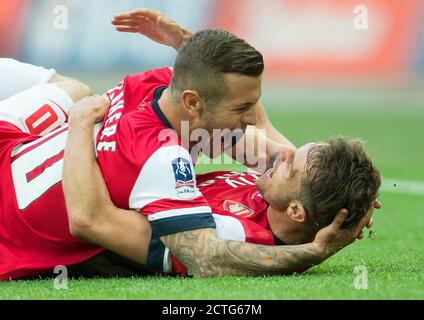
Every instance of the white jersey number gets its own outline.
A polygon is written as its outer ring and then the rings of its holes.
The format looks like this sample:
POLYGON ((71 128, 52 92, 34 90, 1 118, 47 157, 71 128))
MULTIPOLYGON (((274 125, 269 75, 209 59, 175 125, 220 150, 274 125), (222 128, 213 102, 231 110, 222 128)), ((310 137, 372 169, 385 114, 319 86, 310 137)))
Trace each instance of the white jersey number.
POLYGON ((19 210, 23 210, 32 203, 39 198, 51 188, 62 180, 62 173, 64 150, 68 133, 67 128, 62 128, 32 143, 17 147, 12 154, 12 173, 19 210))

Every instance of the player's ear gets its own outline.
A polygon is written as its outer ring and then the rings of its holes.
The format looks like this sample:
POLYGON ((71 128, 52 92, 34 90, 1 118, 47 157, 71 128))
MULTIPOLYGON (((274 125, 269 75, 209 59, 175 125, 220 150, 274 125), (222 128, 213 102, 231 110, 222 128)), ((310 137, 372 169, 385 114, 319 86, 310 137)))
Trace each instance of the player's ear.
POLYGON ((185 90, 182 94, 182 98, 183 106, 187 113, 192 117, 199 117, 202 111, 204 106, 202 105, 204 104, 203 100, 200 96, 197 91, 193 90, 185 90))
POLYGON ((306 209, 304 207, 301 202, 297 201, 298 200, 295 200, 291 201, 287 209, 287 215, 293 220, 298 222, 303 223, 306 221, 307 217, 306 209))

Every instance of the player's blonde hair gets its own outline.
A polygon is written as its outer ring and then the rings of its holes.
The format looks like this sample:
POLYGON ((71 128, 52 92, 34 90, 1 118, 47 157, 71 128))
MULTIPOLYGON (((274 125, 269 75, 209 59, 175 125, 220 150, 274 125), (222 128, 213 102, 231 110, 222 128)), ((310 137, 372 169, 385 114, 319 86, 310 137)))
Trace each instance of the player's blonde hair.
POLYGON ((349 140, 342 138, 334 138, 323 144, 318 144, 309 151, 306 164, 306 173, 302 179, 300 190, 300 198, 308 213, 309 221, 319 229, 330 224, 339 210, 346 208, 349 213, 342 227, 346 228, 356 224, 366 213, 378 196, 378 191, 381 185, 381 180, 379 172, 372 163, 371 159, 360 140, 349 140))

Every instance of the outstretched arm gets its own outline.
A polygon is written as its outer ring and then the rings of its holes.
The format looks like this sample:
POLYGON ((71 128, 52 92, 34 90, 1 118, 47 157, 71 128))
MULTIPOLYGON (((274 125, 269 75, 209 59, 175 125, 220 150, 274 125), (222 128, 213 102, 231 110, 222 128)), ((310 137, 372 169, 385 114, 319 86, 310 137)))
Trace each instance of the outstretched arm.
POLYGON ((307 269, 322 262, 346 246, 354 242, 361 231, 370 220, 369 214, 363 218, 359 224, 353 228, 345 230, 340 229, 347 216, 347 210, 341 210, 330 225, 319 232, 313 242, 308 244, 287 246, 265 246, 218 239, 214 229, 205 229, 189 231, 167 236, 161 238, 162 241, 191 272, 194 276, 203 277, 222 275, 258 275, 289 274, 301 270, 307 269))

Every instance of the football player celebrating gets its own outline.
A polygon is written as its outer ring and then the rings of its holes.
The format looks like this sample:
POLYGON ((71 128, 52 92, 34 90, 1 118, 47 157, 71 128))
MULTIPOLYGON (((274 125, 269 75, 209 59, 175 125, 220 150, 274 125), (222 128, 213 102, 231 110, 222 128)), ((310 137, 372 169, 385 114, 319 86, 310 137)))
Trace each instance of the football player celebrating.
MULTIPOLYGON (((3 174, 1 198, 3 207, 1 240, 0 244, 3 263, 0 269, 0 279, 27 277, 49 271, 57 265, 74 265, 77 274, 114 275, 136 275, 144 270, 124 259, 73 237, 69 233, 60 180, 62 164, 62 153, 67 133, 66 128, 56 130, 41 140, 37 135, 27 133, 32 126, 20 127, 28 123, 20 112, 24 109, 10 107, 26 106, 18 97, 31 97, 29 105, 35 107, 38 98, 34 95, 37 91, 33 88, 2 102, 0 108, 0 115, 13 114, 19 121, 14 124, 2 120, 1 142, 3 174), (9 214, 15 210, 20 213, 9 214), (29 167, 35 169, 27 172, 29 167), (20 205, 24 209, 16 209, 20 205)), ((278 223, 281 219, 272 212, 272 206, 268 206, 254 186, 257 175, 242 173, 214 173, 198 177, 201 192, 205 193, 207 201, 213 206, 214 220, 218 227, 217 234, 220 239, 232 239, 261 244, 281 244, 280 238, 287 244, 294 244, 306 242, 312 238, 312 233, 306 234, 296 232, 298 238, 293 238, 294 231, 283 227, 289 223, 278 223), (217 193, 217 189, 223 192, 221 196, 217 193), (242 186, 251 188, 246 190, 242 186)), ((110 244, 109 248, 147 265, 150 271, 185 274, 186 268, 172 255, 166 255, 174 262, 169 270, 159 269, 165 248, 158 238, 151 239, 151 229, 146 219, 132 211, 123 211, 126 215, 116 215, 106 209, 103 213, 112 213, 105 220, 109 225, 109 233, 106 238, 123 239, 124 247, 119 244, 110 244)), ((84 112, 92 111, 98 120, 103 117, 106 104, 102 98, 95 98, 94 102, 81 101, 84 112)), ((50 106, 55 101, 68 111, 71 100, 63 90, 57 89, 58 99, 51 95, 40 101, 50 106)), ((177 175, 185 177, 192 174, 191 168, 183 162, 177 162, 175 166, 177 175)), ((280 159, 288 159, 299 151, 289 148, 281 148, 280 159)), ((273 168, 258 181, 266 182, 268 177, 274 180, 273 168)), ((286 260, 288 269, 283 268, 280 272, 289 272, 296 261, 286 260)), ((300 155, 307 150, 307 146, 299 149, 300 155)), ((255 273, 269 273, 265 270, 256 270, 255 273)), ((300 255, 304 248, 296 247, 300 255)), ((82 123, 91 118, 83 116, 82 123)), ((78 125, 81 121, 74 121, 73 125, 78 125)), ((302 212, 304 222, 306 208, 302 212)), ((263 186, 263 195, 267 194, 263 186)), ((334 232, 334 224, 330 232, 334 232)), ((51 93, 55 88, 49 88, 51 93)), ((291 193, 287 191, 280 195, 291 193)), ((96 201, 92 201, 94 208, 96 201)), ((33 127, 40 131, 38 126, 33 127)))
MULTIPOLYGON (((191 142, 184 144, 182 134, 183 120, 189 123, 189 135, 197 129, 204 129, 212 136, 215 129, 243 130, 257 122, 257 106, 261 91, 260 87, 263 68, 262 56, 248 44, 229 33, 217 30, 203 30, 190 37, 179 51, 173 70, 166 68, 128 77, 107 95, 111 101, 96 143, 97 159, 112 202, 103 201, 101 206, 87 205, 81 201, 76 203, 85 180, 68 180, 76 160, 81 168, 86 165, 92 167, 94 163, 83 163, 73 154, 71 149, 84 148, 84 144, 74 144, 81 140, 78 127, 86 132, 83 119, 91 119, 88 115, 75 121, 75 129, 69 131, 67 151, 71 154, 65 162, 63 185, 66 196, 69 221, 72 234, 137 261, 145 261, 145 251, 129 247, 130 242, 124 235, 138 236, 125 231, 133 222, 114 223, 114 217, 119 216, 121 220, 129 218, 120 210, 132 208, 148 217, 152 230, 152 237, 160 240, 194 276, 209 276, 223 274, 255 274, 286 273, 317 262, 324 257, 313 242, 294 248, 282 246, 266 247, 218 238, 211 208, 196 186, 194 170, 189 150, 194 146, 191 142), (186 176, 179 173, 181 165, 185 166, 186 176)), ((343 245, 336 241, 337 251, 356 237, 350 234, 343 237, 343 245)), ((332 248, 324 251, 332 254, 336 251, 332 248)))
MULTIPOLYGON (((288 273, 292 271, 302 271, 326 258, 351 241, 365 223, 371 224, 369 214, 364 214, 379 180, 366 155, 358 143, 349 143, 341 140, 325 145, 307 145, 296 151, 289 148, 283 148, 273 167, 257 181, 258 190, 254 184, 258 175, 230 172, 212 173, 198 177, 199 187, 212 207, 219 240, 240 261, 238 266, 232 266, 230 262, 217 260, 207 274, 191 272, 196 275, 288 273), (329 200, 321 194, 321 201, 332 203, 316 212, 318 200, 305 192, 302 198, 296 188, 303 184, 307 190, 318 190, 305 177, 305 166, 316 170, 337 159, 349 166, 349 170, 344 169, 345 175, 339 175, 342 170, 334 162, 332 174, 337 173, 342 185, 346 185, 346 180, 353 180, 340 196, 329 200), (338 216, 330 226, 320 232, 312 243, 302 246, 268 247, 243 245, 240 240, 263 245, 304 243, 310 241, 319 228, 328 224, 334 216, 334 209, 345 205, 351 210, 349 217, 338 216), (250 254, 258 250, 261 254, 262 263, 267 268, 261 268, 250 254), (356 226, 340 231, 340 227, 354 224, 362 216, 361 222, 356 226), (360 201, 365 205, 356 207, 351 203, 360 201), (352 177, 350 168, 354 166, 358 167, 352 177), (363 188, 365 183, 370 183, 369 189, 363 188), (333 213, 325 217, 320 215, 328 212, 333 213), (305 164, 307 154, 310 159, 305 164), (250 268, 243 269, 246 263, 250 268), (273 257, 278 252, 279 256, 273 257)), ((0 279, 21 278, 49 271, 57 265, 73 265, 76 274, 108 275, 136 275, 145 270, 103 249, 78 240, 69 234, 61 191, 60 181, 47 192, 41 183, 48 181, 45 174, 56 176, 56 170, 61 168, 55 159, 47 156, 53 145, 66 143, 64 139, 56 139, 66 132, 60 129, 41 139, 27 133, 25 139, 14 141, 6 139, 0 151, 8 150, 10 145, 19 146, 12 162, 12 175, 16 180, 18 188, 25 186, 29 196, 43 192, 53 197, 39 196, 37 201, 19 214, 14 213, 14 190, 8 183, 2 183, 2 203, 10 208, 2 211, 1 254, 4 262, 0 268, 0 279), (32 154, 41 165, 25 175, 27 180, 19 179, 21 173, 25 173, 25 162, 31 163, 31 149, 38 152, 32 154)), ((118 209, 111 203, 101 175, 96 167, 91 141, 94 120, 101 119, 107 105, 102 98, 88 98, 74 106, 74 111, 71 115, 71 132, 67 148, 69 175, 68 202, 77 201, 77 206, 71 205, 72 215, 78 214, 77 224, 70 222, 75 235, 88 234, 87 240, 94 232, 98 244, 147 266, 147 270, 160 273, 187 274, 186 265, 166 248, 156 235, 152 235, 148 221, 138 213, 118 209), (80 213, 90 212, 89 220, 82 220, 80 213), (76 154, 78 161, 71 160, 76 154)), ((334 190, 341 186, 329 183, 331 172, 325 171, 321 174, 312 175, 325 192, 323 181, 334 190)), ((198 239, 193 247, 181 242, 181 248, 188 253, 207 250, 202 239, 198 239)), ((5 181, 10 178, 6 166, 11 161, 9 157, 1 157, 5 181)), ((183 164, 177 166, 180 175, 190 175, 192 171, 183 164)), ((19 128, 10 127, 10 132, 20 132, 19 128)), ((6 130, 1 132, 0 137, 6 138, 6 130)))
MULTIPOLYGON (((193 33, 177 23, 172 19, 155 10, 144 8, 135 10, 131 12, 119 14, 113 18, 112 23, 118 32, 134 33, 138 33, 158 43, 172 47, 179 53, 184 43, 189 40, 193 33)), ((265 153, 261 152, 255 148, 255 153, 259 153, 259 158, 265 158, 269 161, 278 150, 280 144, 282 144, 294 147, 294 145, 280 132, 274 128, 269 119, 262 104, 259 100, 255 106, 257 119, 255 126, 247 126, 245 134, 239 141, 238 145, 231 149, 226 149, 225 152, 235 159, 247 166, 253 168, 262 173, 264 168, 259 168, 255 161, 250 162, 245 160, 243 153, 249 144, 245 141, 266 140, 266 144, 265 153), (267 136, 263 137, 262 133, 258 129, 263 129, 267 136)), ((259 144, 256 141, 255 145, 259 144)))
MULTIPOLYGON (((188 149, 191 145, 183 146, 179 134, 182 119, 187 120, 192 131, 199 127, 210 132, 217 128, 234 129, 245 129, 247 125, 256 123, 255 105, 260 95, 260 85, 263 66, 262 56, 247 43, 228 33, 217 30, 206 30, 191 38, 192 51, 189 46, 179 56, 175 65, 174 73, 168 68, 152 71, 129 77, 107 94, 111 104, 97 140, 98 161, 103 166, 105 178, 116 203, 124 208, 140 210, 149 216, 154 234, 162 236, 196 228, 209 234, 215 225, 209 205, 196 187, 192 161, 188 149), (175 83, 171 90, 165 89, 172 79, 175 83), (194 65, 196 73, 190 70, 194 65), (167 130, 172 126, 176 131, 167 130)), ((65 223, 68 219, 64 205, 61 181, 64 145, 68 132, 66 127, 61 128, 66 120, 66 111, 72 99, 65 99, 59 88, 49 85, 51 90, 41 97, 45 101, 29 101, 27 106, 32 110, 18 108, 26 102, 18 103, 18 99, 25 96, 25 92, 2 101, 0 123, 0 156, 4 174, 1 196, 2 240, 0 244, 5 263, 2 273, 3 278, 28 275, 27 268, 37 273, 60 261, 64 264, 74 264, 98 254, 102 250, 74 238, 69 232, 81 234, 81 216, 70 215, 70 227, 65 223), (44 220, 43 211, 54 207, 58 212, 51 221, 44 220), (26 236, 19 242, 8 237, 6 229, 26 236), (69 251, 64 253, 62 243, 67 243, 69 251), (15 119, 13 110, 18 111, 15 119), (38 141, 40 135, 47 135, 38 141), (69 252, 79 252, 75 256, 69 252)))
POLYGON ((370 208, 381 206, 375 199, 380 185, 380 176, 360 142, 337 138, 321 144, 308 144, 296 150, 283 145, 272 168, 260 176, 251 173, 231 172, 216 172, 197 176, 198 187, 212 208, 216 229, 215 238, 197 237, 197 230, 184 232, 172 249, 166 247, 161 237, 153 231, 147 257, 141 253, 140 244, 143 240, 137 229, 142 229, 142 223, 138 216, 114 206, 110 199, 100 171, 96 163, 92 145, 91 136, 94 120, 101 118, 101 109, 94 100, 89 103, 76 105, 71 111, 70 132, 65 156, 64 177, 64 190, 70 217, 80 223, 74 233, 147 266, 148 271, 169 274, 207 276, 227 274, 281 274, 305 270, 329 257, 361 235, 362 227, 371 227, 370 208), (263 246, 253 246, 244 242, 256 243, 263 246), (232 259, 223 258, 230 254, 232 259), (90 115, 90 108, 96 110, 90 115), (87 176, 93 177, 87 182, 87 176), (207 262, 199 261, 203 257, 207 262))
MULTIPOLYGON (((343 214, 338 215, 322 241, 299 247, 265 247, 218 239, 210 206, 197 187, 190 153, 191 141, 185 146, 181 140, 182 121, 188 121, 191 133, 196 129, 205 129, 210 133, 215 129, 245 129, 257 123, 257 104, 260 94, 260 85, 263 68, 262 56, 247 43, 228 33, 216 30, 206 30, 191 36, 178 55, 173 72, 168 68, 156 70, 125 78, 123 82, 107 93, 111 103, 96 140, 99 163, 113 202, 122 208, 138 210, 149 218, 154 239, 159 239, 194 275, 286 273, 321 261, 353 240, 370 218, 367 214, 350 234, 338 233, 343 214)), ((68 134, 66 128, 55 131, 38 141, 38 136, 22 133, 23 127, 1 120, 0 164, 6 173, 5 185, 0 196, 2 207, 2 226, 10 231, 27 231, 25 241, 11 240, 6 231, 2 234, 2 252, 7 262, 3 277, 24 275, 29 264, 38 272, 59 261, 68 264, 78 263, 98 254, 102 249, 74 239, 68 231, 60 181, 65 141, 68 134), (45 208, 59 208, 57 216, 47 223, 42 214, 45 208), (36 252, 36 260, 28 259, 26 252, 36 252), (62 244, 67 242, 69 251, 64 254, 62 244)), ((140 247, 143 243, 147 245, 149 241, 128 241, 124 232, 132 226, 139 232, 127 233, 137 239, 150 237, 142 217, 129 210, 125 216, 107 200, 99 207, 87 207, 87 202, 74 203, 75 188, 81 184, 79 180, 75 183, 63 183, 67 191, 70 230, 73 234, 140 262, 146 261, 147 251, 140 247), (106 219, 97 220, 100 208, 105 209, 106 219), (139 248, 131 247, 136 242, 139 248)), ((38 127, 48 119, 50 126, 37 134, 43 134, 55 124, 58 111, 43 109, 34 118, 24 119, 27 127, 38 127)), ((81 102, 101 110, 110 103, 98 98, 81 102)), ((76 135, 75 139, 70 137, 70 149, 86 137, 76 135)), ((82 128, 91 117, 74 122, 74 126, 82 128)), ((106 199, 106 192, 97 195, 106 199)))
MULTIPOLYGON (((340 227, 345 228, 356 225, 366 212, 375 198, 380 184, 380 175, 372 164, 360 141, 349 141, 338 137, 323 144, 308 144, 296 150, 282 145, 279 155, 272 168, 262 175, 242 172, 213 172, 197 176, 198 187, 209 203, 212 209, 219 239, 235 240, 265 245, 295 245, 313 242, 319 230, 330 224, 339 208, 348 207, 349 215, 340 227)), ((151 271, 181 275, 187 275, 188 271, 182 263, 154 237, 150 243, 147 267, 151 271)), ((307 266, 297 272, 306 270, 307 266)))

